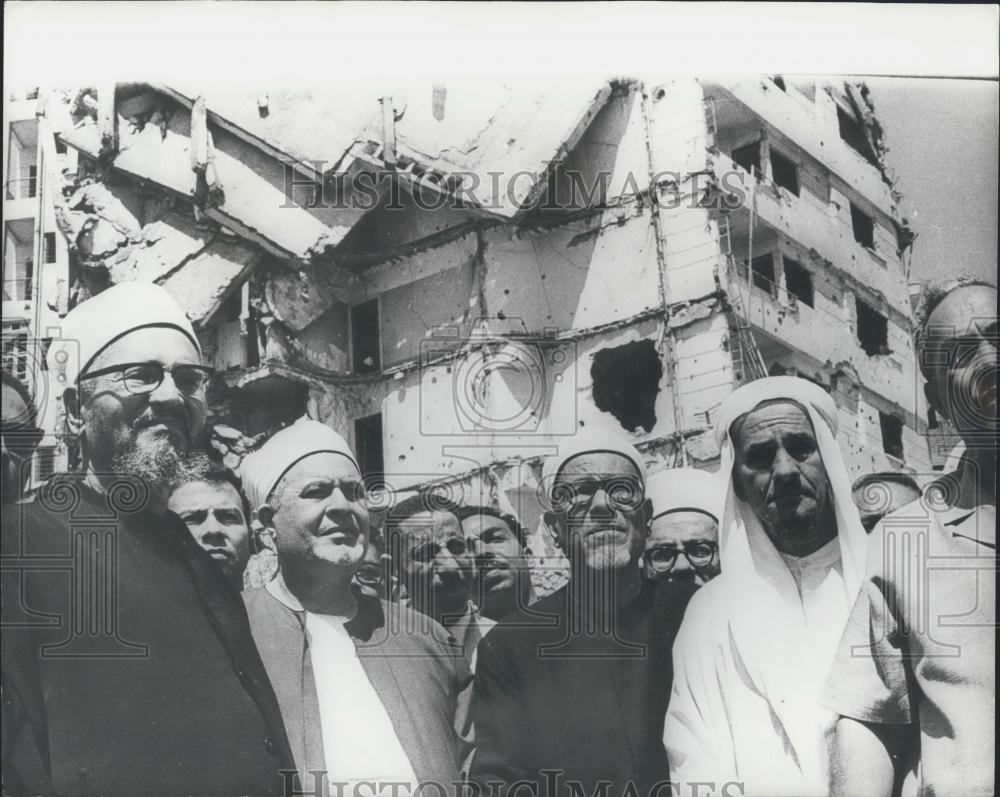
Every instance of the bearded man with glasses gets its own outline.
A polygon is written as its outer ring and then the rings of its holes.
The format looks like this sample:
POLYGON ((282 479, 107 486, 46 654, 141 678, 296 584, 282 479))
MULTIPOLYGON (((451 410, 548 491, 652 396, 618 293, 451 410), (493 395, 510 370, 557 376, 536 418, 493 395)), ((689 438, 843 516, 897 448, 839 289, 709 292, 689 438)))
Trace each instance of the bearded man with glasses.
POLYGON ((74 308, 63 321, 62 338, 49 349, 49 370, 61 385, 68 432, 79 441, 83 473, 54 477, 33 502, 5 507, 3 519, 3 772, 5 793, 135 795, 180 794, 257 795, 277 793, 282 787, 281 770, 295 770, 276 698, 255 645, 241 600, 212 558, 167 507, 170 489, 182 476, 206 423, 205 389, 210 370, 202 366, 199 341, 184 311, 163 288, 141 282, 114 286, 74 308))

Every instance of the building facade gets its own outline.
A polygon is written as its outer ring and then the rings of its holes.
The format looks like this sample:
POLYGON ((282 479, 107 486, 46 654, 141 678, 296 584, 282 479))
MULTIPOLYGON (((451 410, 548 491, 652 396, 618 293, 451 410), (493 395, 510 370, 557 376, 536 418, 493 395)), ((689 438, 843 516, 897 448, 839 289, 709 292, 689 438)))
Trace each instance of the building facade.
POLYGON ((36 485, 66 464, 65 448, 57 435, 58 400, 49 383, 45 365, 46 348, 68 307, 68 247, 55 222, 55 208, 61 197, 51 194, 63 183, 63 173, 76 171, 76 155, 53 135, 69 125, 69 92, 33 88, 5 93, 3 136, 4 199, 3 203, 2 364, 29 388, 38 407, 38 425, 47 433, 36 451, 32 465, 31 482, 36 485))
MULTIPOLYGON (((79 168, 58 178, 55 219, 67 247, 70 298, 77 301, 119 280, 159 281, 186 306, 217 374, 209 394, 214 420, 211 443, 233 467, 270 432, 304 414, 330 424, 354 444, 366 475, 388 487, 375 502, 433 481, 468 501, 499 503, 515 510, 529 528, 540 527, 540 460, 583 427, 609 425, 633 438, 653 471, 685 464, 712 470, 719 465, 711 430, 721 400, 744 380, 780 373, 798 374, 828 388, 841 410, 840 442, 853 476, 881 469, 930 470, 926 412, 910 338, 907 250, 912 240, 883 162, 882 132, 863 84, 775 78, 733 80, 626 80, 575 84, 405 86, 381 93, 343 86, 274 93, 209 92, 200 87, 127 84, 79 92, 72 104, 72 123, 56 139, 79 156, 79 168)), ((534 552, 554 553, 539 531, 534 552)))

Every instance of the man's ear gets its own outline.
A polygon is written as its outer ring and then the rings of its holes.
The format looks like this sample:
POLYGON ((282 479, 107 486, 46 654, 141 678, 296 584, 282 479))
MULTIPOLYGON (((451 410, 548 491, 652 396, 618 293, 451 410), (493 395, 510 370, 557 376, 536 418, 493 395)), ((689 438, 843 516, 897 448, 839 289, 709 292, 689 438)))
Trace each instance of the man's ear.
POLYGON ((82 409, 80 405, 80 395, 78 391, 75 387, 69 387, 64 390, 62 398, 63 406, 65 414, 67 429, 74 436, 78 435, 83 424, 82 415, 82 409))
POLYGON ((651 524, 653 509, 651 499, 645 498, 641 507, 640 510, 642 514, 643 526, 645 532, 644 536, 648 537, 651 532, 651 524))
POLYGON ((731 478, 735 495, 739 500, 744 501, 746 500, 742 482, 738 471, 738 467, 735 463, 732 470, 731 478))
POLYGON ((270 504, 266 503, 257 508, 257 518, 260 524, 263 528, 262 531, 269 529, 273 529, 273 522, 275 510, 270 504))

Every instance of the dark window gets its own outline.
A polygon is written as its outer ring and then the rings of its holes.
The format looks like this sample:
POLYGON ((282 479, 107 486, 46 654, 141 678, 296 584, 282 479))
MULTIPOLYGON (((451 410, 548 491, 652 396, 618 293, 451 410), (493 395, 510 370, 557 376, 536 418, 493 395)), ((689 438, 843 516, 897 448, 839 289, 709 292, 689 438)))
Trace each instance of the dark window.
POLYGON ((838 125, 841 138, 873 165, 879 164, 862 124, 846 111, 837 106, 838 125))
POLYGON ((242 291, 238 289, 231 294, 225 301, 220 309, 222 318, 228 322, 235 322, 239 320, 242 312, 242 291))
POLYGON ((783 91, 787 91, 785 82, 782 76, 778 75, 772 76, 772 81, 779 89, 783 91))
POLYGON ((752 259, 751 265, 751 281, 753 286, 773 296, 775 295, 776 284, 773 258, 771 254, 767 254, 752 259))
POLYGON ((377 299, 373 299, 351 308, 351 324, 353 367, 354 372, 359 373, 375 372, 380 370, 379 308, 377 299))
POLYGON ((617 347, 600 350, 594 355, 591 370, 594 403, 599 410, 611 413, 627 431, 633 431, 640 426, 648 432, 652 430, 656 423, 655 405, 663 372, 662 364, 654 343, 649 340, 628 343, 617 347))
POLYGON ((772 148, 770 155, 773 182, 778 185, 786 189, 798 197, 799 194, 799 184, 796 164, 788 158, 772 148))
POLYGON ((812 276, 799 262, 786 257, 783 259, 787 292, 810 307, 814 307, 814 296, 812 276))
POLYGON ((56 153, 61 155, 66 154, 67 150, 67 145, 62 141, 56 138, 55 145, 55 149, 56 153))
POLYGON ((37 191, 37 166, 28 166, 28 198, 35 198, 37 191))
POLYGON ((362 477, 369 483, 381 481, 384 473, 383 444, 382 440, 383 432, 381 413, 356 420, 354 425, 355 439, 355 445, 362 477))
POLYGON ((759 176, 760 172, 760 145, 758 141, 753 143, 733 150, 732 155, 732 160, 746 171, 759 176))
POLYGON ((903 421, 899 418, 893 415, 879 412, 883 449, 885 453, 898 459, 903 459, 903 421))
POLYGON ((44 233, 45 263, 50 264, 56 262, 56 234, 53 232, 44 233))
POLYGON ((19 292, 19 297, 26 301, 32 299, 33 277, 33 260, 29 258, 24 261, 24 269, 23 284, 19 292))
POLYGON ((863 349, 868 355, 885 354, 889 353, 888 344, 888 327, 886 317, 875 310, 859 299, 856 301, 857 321, 857 336, 863 349))
POLYGON ((869 248, 874 249, 874 222, 872 218, 851 203, 850 207, 853 233, 855 241, 869 248))
POLYGON ((935 430, 939 428, 939 423, 938 418, 935 411, 933 407, 928 407, 927 414, 927 422, 929 430, 935 430))

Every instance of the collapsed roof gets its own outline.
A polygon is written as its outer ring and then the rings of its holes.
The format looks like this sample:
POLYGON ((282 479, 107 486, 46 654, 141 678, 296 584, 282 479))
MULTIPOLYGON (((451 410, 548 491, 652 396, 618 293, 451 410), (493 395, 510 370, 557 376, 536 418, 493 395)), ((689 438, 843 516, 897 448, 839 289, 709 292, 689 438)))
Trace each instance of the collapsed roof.
POLYGON ((612 95, 613 85, 603 80, 547 83, 531 79, 520 84, 469 82, 441 86, 408 84, 379 91, 350 84, 328 84, 289 91, 252 91, 183 85, 125 84, 81 91, 72 104, 76 124, 59 138, 110 173, 194 205, 195 219, 217 231, 208 235, 183 214, 172 214, 145 225, 128 216, 94 185, 70 199, 62 213, 62 231, 88 267, 103 266, 109 284, 128 279, 152 279, 176 291, 195 322, 206 323, 222 301, 260 260, 261 250, 300 271, 321 265, 327 279, 349 288, 358 277, 335 263, 337 247, 371 207, 354 207, 351 202, 313 203, 314 193, 334 176, 357 174, 362 169, 387 171, 434 190, 460 194, 463 206, 498 220, 514 220, 534 206, 544 189, 551 168, 565 158, 612 95), (233 231, 240 240, 222 241, 218 229, 233 231))

